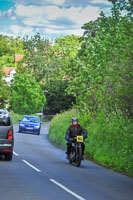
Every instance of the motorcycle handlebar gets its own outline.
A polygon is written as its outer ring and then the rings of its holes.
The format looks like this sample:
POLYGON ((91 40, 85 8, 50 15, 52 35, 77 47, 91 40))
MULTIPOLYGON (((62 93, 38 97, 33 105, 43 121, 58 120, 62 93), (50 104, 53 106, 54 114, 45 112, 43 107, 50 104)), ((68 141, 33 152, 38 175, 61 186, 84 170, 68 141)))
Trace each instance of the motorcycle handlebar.
MULTIPOLYGON (((69 142, 70 141, 74 142, 77 141, 77 137, 76 136, 72 138, 69 138, 69 142)), ((85 140, 84 138, 83 141, 85 140)))
POLYGON ((76 139, 76 137, 71 138, 69 140, 71 141, 75 141, 76 139))

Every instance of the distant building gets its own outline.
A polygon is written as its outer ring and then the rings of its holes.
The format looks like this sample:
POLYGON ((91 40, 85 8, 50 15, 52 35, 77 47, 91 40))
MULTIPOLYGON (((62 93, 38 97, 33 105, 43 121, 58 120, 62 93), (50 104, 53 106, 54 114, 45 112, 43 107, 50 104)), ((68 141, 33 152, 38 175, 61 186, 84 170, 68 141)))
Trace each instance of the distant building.
MULTIPOLYGON (((4 79, 2 80, 5 80, 8 84, 9 86, 11 82, 11 81, 13 78, 16 72, 16 67, 4 67, 2 70, 4 71, 6 76, 2 78, 4 79)), ((25 56, 23 55, 19 55, 15 54, 15 64, 19 61, 25 56)))
POLYGON ((16 68, 14 67, 4 67, 3 70, 5 72, 6 76, 2 78, 4 79, 2 80, 5 80, 8 84, 9 85, 10 85, 11 81, 13 78, 16 72, 16 68))
POLYGON ((15 54, 15 64, 19 61, 25 56, 23 55, 19 55, 15 54))

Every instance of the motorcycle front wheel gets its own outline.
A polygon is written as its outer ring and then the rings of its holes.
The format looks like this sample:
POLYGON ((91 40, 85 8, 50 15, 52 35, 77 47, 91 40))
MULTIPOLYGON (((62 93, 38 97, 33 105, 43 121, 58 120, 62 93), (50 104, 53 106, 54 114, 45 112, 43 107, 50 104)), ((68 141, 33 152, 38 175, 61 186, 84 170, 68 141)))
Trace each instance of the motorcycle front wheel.
POLYGON ((71 165, 73 161, 74 163, 75 159, 75 149, 72 149, 72 150, 69 156, 69 162, 71 165))
POLYGON ((76 160, 76 166, 79 167, 81 163, 82 157, 82 148, 79 148, 77 153, 76 160))

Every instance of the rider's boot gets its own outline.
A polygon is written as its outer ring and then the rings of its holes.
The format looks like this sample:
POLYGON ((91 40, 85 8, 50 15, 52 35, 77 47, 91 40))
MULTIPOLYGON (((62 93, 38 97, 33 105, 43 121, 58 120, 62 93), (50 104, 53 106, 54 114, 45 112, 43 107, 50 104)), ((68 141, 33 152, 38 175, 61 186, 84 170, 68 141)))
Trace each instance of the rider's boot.
POLYGON ((83 154, 81 160, 84 160, 84 157, 83 154))
POLYGON ((66 159, 70 159, 69 158, 70 153, 66 152, 67 156, 66 155, 66 159))
POLYGON ((84 160, 84 149, 82 149, 82 156, 81 160, 84 160))

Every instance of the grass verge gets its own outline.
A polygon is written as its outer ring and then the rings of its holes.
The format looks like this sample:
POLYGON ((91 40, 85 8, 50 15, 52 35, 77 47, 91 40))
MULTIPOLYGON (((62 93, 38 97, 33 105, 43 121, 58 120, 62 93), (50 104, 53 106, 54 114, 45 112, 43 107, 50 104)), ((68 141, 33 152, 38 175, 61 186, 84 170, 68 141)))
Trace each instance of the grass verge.
POLYGON ((71 123, 71 118, 75 116, 79 117, 79 121, 83 127, 87 130, 88 134, 88 138, 86 139, 85 146, 86 144, 85 153, 85 158, 93 160, 102 165, 116 171, 121 172, 129 176, 133 176, 133 171, 132 164, 133 158, 132 154, 133 148, 132 143, 133 145, 133 124, 131 120, 127 120, 123 117, 119 116, 109 116, 108 121, 103 113, 98 113, 96 118, 95 118, 88 114, 83 114, 75 110, 71 110, 57 115, 52 119, 49 130, 49 139, 52 143, 58 147, 66 148, 65 133, 68 127, 71 123))

